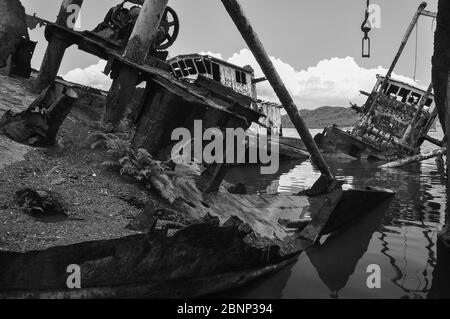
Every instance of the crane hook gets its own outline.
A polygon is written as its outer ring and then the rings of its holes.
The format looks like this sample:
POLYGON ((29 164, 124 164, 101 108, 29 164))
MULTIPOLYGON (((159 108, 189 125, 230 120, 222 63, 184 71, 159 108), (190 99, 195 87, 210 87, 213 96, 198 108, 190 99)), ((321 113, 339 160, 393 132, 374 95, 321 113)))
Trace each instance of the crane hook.
POLYGON ((371 43, 368 34, 372 29, 369 20, 370 14, 369 10, 370 4, 370 0, 367 0, 367 5, 365 13, 365 19, 361 25, 361 29, 364 34, 364 36, 362 40, 362 57, 365 58, 370 58, 371 48, 371 43))

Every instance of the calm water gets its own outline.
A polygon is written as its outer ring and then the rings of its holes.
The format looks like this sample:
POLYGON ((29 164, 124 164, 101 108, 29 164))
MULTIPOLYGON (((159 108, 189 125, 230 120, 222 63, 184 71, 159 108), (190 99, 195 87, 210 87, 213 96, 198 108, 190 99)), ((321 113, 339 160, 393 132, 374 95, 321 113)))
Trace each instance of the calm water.
MULTIPOLYGON (((236 291, 228 292, 226 296, 240 298, 415 298, 450 297, 450 261, 449 252, 437 246, 436 235, 445 223, 445 182, 439 173, 434 159, 407 168, 384 170, 378 169, 377 164, 345 158, 327 157, 328 161, 334 172, 340 179, 345 179, 348 187, 379 186, 397 191, 396 197, 389 206, 376 209, 344 231, 327 238, 311 250, 301 255, 297 263, 272 276, 260 280, 236 291), (372 264, 380 265, 382 278, 381 289, 368 289, 366 283, 368 275, 367 267, 372 264)), ((282 163, 279 175, 269 176, 260 176, 258 168, 236 169, 230 173, 228 180, 247 183, 250 192, 273 192, 292 193, 310 187, 319 176, 319 171, 308 161, 282 163)), ((439 127, 436 132, 429 134, 436 138, 442 138, 442 132, 439 127)), ((436 148, 427 142, 423 147, 423 151, 436 148)), ((286 135, 296 136, 295 130, 286 130, 286 135)), ((313 134, 321 131, 316 129, 313 134)))

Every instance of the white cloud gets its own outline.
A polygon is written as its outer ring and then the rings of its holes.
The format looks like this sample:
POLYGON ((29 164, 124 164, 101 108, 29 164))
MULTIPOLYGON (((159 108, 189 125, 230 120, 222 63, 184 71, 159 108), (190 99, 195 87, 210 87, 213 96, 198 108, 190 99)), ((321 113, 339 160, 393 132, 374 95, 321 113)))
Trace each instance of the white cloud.
MULTIPOLYGON (((381 67, 370 69, 364 68, 358 65, 353 57, 324 59, 315 66, 311 66, 305 70, 297 71, 291 66, 280 59, 271 57, 273 63, 291 94, 296 102, 298 107, 310 109, 326 105, 335 106, 348 106, 350 101, 361 104, 365 102, 366 97, 359 94, 359 90, 371 91, 375 83, 377 74, 385 75, 388 71, 381 67)), ((257 77, 264 76, 256 61, 248 49, 244 49, 237 53, 233 54, 227 61, 240 66, 250 65, 254 68, 257 77)), ((261 98, 271 100, 276 100, 278 99, 267 81, 258 85, 258 93, 261 98)), ((411 79, 394 74, 393 78, 415 85, 419 85, 411 79)))
MULTIPOLYGON (((359 94, 359 90, 371 91, 376 79, 377 74, 386 74, 387 70, 381 67, 370 69, 360 67, 352 57, 324 59, 315 66, 299 71, 280 59, 271 57, 274 64, 297 104, 299 108, 311 109, 322 106, 348 106, 350 102, 361 104, 365 102, 366 97, 359 94)), ((66 80, 100 89, 109 90, 111 83, 111 79, 102 73, 107 62, 100 60, 97 64, 89 66, 83 69, 79 68, 72 70, 63 76, 66 80)), ((251 52, 246 48, 237 53, 233 54, 227 61, 240 66, 251 65, 254 69, 257 77, 264 76, 251 52)), ((272 101, 278 101, 268 81, 258 84, 258 94, 260 98, 272 101)), ((394 74, 395 79, 417 85, 412 79, 394 74)), ((222 54, 208 51, 200 54, 209 55, 223 60, 222 54)))
POLYGON ((97 64, 91 65, 83 69, 79 68, 74 69, 62 76, 67 81, 68 81, 92 87, 97 89, 108 90, 110 88, 112 81, 109 77, 104 74, 103 71, 106 65, 106 61, 100 60, 97 64))
POLYGON ((223 59, 222 54, 218 53, 216 53, 209 51, 203 51, 198 54, 202 55, 206 55, 214 57, 218 59, 224 60, 223 59))

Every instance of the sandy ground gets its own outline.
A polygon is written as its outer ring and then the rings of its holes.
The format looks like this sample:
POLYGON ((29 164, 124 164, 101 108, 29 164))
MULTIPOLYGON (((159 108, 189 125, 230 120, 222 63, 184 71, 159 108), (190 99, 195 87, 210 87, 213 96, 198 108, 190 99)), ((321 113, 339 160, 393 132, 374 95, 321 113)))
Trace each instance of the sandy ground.
MULTIPOLYGON (((105 152, 82 149, 79 144, 92 132, 92 128, 81 120, 77 110, 73 110, 62 126, 58 137, 64 148, 50 150, 36 149, 16 143, 0 135, 0 250, 17 251, 25 251, 45 249, 52 246, 64 245, 86 241, 116 238, 136 233, 125 229, 126 225, 139 213, 148 197, 141 186, 103 168, 101 164, 106 158, 105 152), (58 193, 66 209, 67 219, 63 216, 39 219, 22 211, 16 202, 15 192, 23 188, 30 188, 58 193)), ((27 91, 27 83, 0 75, 0 115, 10 108, 16 113, 24 109, 37 97, 27 91)))

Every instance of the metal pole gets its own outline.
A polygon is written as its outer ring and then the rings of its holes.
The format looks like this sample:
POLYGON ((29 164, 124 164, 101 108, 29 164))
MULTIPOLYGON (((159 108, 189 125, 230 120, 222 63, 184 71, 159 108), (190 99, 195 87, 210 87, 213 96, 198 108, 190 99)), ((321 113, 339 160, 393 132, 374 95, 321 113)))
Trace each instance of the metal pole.
POLYGON ((399 49, 390 67, 380 88, 367 113, 362 119, 363 123, 366 123, 369 117, 373 112, 379 98, 383 93, 387 86, 393 71, 413 31, 415 27, 420 16, 427 6, 427 2, 422 2, 414 15, 412 20, 406 32, 402 41, 399 49))
MULTIPOLYGON (((39 93, 54 81, 56 77, 66 50, 68 45, 65 41, 56 34, 53 34, 51 39, 50 39, 41 65, 39 74, 33 85, 33 90, 38 93, 39 93)), ((74 13, 73 8, 81 8, 84 0, 63 0, 56 22, 57 25, 69 29, 73 28, 72 21, 70 21, 74 13)))
POLYGON ((242 36, 246 42, 263 71, 293 123, 311 155, 313 163, 318 167, 322 175, 326 176, 329 181, 334 181, 335 178, 310 133, 299 113, 298 109, 277 71, 273 65, 264 47, 257 34, 252 27, 243 10, 237 0, 221 0, 227 11, 231 17, 242 36))

